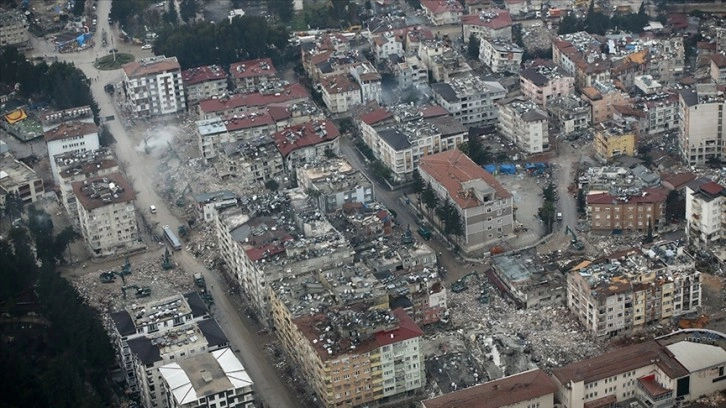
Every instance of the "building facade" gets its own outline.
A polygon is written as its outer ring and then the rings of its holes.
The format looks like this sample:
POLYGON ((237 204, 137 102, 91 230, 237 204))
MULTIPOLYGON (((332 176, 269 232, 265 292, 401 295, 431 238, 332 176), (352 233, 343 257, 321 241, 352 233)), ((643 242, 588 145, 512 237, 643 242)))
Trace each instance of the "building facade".
POLYGON ((610 121, 601 123, 595 128, 594 144, 596 155, 602 160, 607 161, 618 156, 635 156, 636 135, 634 131, 626 124, 610 121))
POLYGON ((452 24, 459 24, 464 11, 463 5, 459 1, 443 0, 423 0, 420 2, 423 11, 428 19, 436 26, 452 24))
POLYGON ((537 154, 549 149, 548 115, 534 103, 519 99, 506 101, 506 99, 499 102, 499 120, 497 127, 501 134, 512 142, 521 150, 527 154, 537 154))
POLYGON ((422 158, 419 167, 419 172, 425 183, 430 183, 433 190, 442 201, 451 201, 462 219, 464 233, 461 242, 462 248, 469 253, 484 249, 489 244, 513 233, 513 209, 512 196, 492 175, 485 171, 460 151, 455 149, 422 158))
POLYGON ((477 13, 470 13, 461 17, 463 40, 467 44, 472 34, 479 38, 496 38, 509 41, 512 41, 512 20, 508 11, 497 9, 490 9, 477 13))
POLYGON ((187 100, 190 105, 195 104, 202 100, 222 95, 228 93, 227 73, 219 66, 213 65, 211 66, 204 66, 192 68, 184 71, 181 74, 187 100))
POLYGON ((251 92, 257 89, 262 85, 275 80, 277 77, 277 72, 270 58, 262 58, 253 60, 236 62, 230 65, 230 73, 237 91, 242 93, 251 92))
POLYGON ((586 198, 588 214, 592 230, 624 230, 647 231, 650 224, 654 231, 665 224, 665 202, 668 194, 660 188, 653 188, 631 192, 603 192, 588 194, 586 198))
POLYGON ((43 195, 45 191, 42 178, 31 168, 24 163, 18 160, 9 152, 0 154, 0 204, 4 209, 6 195, 11 193, 16 194, 25 203, 32 203, 38 201, 43 195))
POLYGON ((519 72, 519 70, 524 50, 515 45, 511 41, 500 39, 494 39, 480 38, 480 45, 479 59, 495 73, 514 73, 519 72))
POLYGON ((124 79, 123 83, 127 108, 129 109, 133 118, 146 118, 184 112, 186 108, 186 102, 181 69, 176 57, 155 56, 128 63, 123 65, 124 79))
POLYGON ((695 89, 689 89, 680 91, 678 119, 679 123, 679 149, 682 161, 689 165, 704 165, 711 158, 721 159, 725 157, 724 117, 723 113, 726 102, 723 95, 717 93, 715 86, 705 86, 697 85, 695 89))
POLYGON ((538 66, 536 67, 531 67, 520 72, 520 89, 524 96, 543 107, 547 107, 547 103, 552 99, 569 95, 573 93, 574 89, 574 77, 567 75, 560 67, 538 66))
POLYGON ((57 177, 58 169, 55 160, 55 156, 70 153, 80 153, 94 151, 99 149, 100 145, 98 134, 98 129, 95 123, 77 122, 65 122, 54 128, 45 132, 44 137, 48 151, 54 181, 58 184, 59 180, 57 177))
POLYGON ((299 186, 309 191, 318 191, 315 198, 321 211, 331 212, 341 209, 345 203, 359 203, 367 205, 374 202, 374 185, 363 173, 353 168, 347 160, 338 158, 325 160, 298 168, 297 173, 297 180, 299 186))
POLYGON ((0 15, 0 46, 23 46, 28 43, 30 36, 28 29, 29 25, 28 20, 24 14, 18 10, 4 10, 0 15))
POLYGON ((498 119, 498 111, 496 102, 506 96, 507 91, 500 83, 491 81, 483 81, 472 75, 467 75, 463 77, 452 79, 448 82, 436 83, 431 85, 435 101, 449 112, 464 125, 494 125, 498 119))
POLYGON ((726 188, 704 177, 690 182, 686 185, 686 237, 689 243, 701 248, 714 248, 726 239, 726 188))
POLYGON ((572 94, 552 99, 548 102, 547 108, 551 121, 560 132, 565 135, 586 130, 590 127, 591 119, 591 107, 582 99, 572 94))
POLYGON ((340 75, 322 78, 320 82, 323 101, 330 112, 334 114, 345 113, 355 106, 359 105, 363 103, 361 89, 360 85, 349 75, 340 75))

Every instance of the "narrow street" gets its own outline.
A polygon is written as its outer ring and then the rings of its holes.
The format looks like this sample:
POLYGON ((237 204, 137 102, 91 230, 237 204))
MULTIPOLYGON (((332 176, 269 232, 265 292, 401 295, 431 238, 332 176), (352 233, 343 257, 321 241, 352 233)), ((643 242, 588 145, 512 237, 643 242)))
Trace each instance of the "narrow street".
MULTIPOLYGON (((101 47, 101 42, 97 41, 94 49, 76 53, 56 54, 50 44, 40 40, 35 42, 34 55, 44 55, 57 56, 59 60, 71 62, 84 71, 91 80, 91 89, 100 109, 100 117, 114 115, 116 119, 105 123, 116 139, 116 143, 113 147, 120 163, 127 163, 125 171, 127 176, 133 184, 137 195, 136 200, 137 208, 142 211, 153 204, 158 208, 154 221, 174 226, 183 223, 172 215, 167 204, 156 194, 154 187, 157 162, 154 157, 136 149, 142 140, 126 130, 119 119, 120 115, 115 106, 112 98, 102 88, 108 83, 121 81, 123 77, 122 70, 106 71, 98 71, 92 66, 96 56, 107 55, 107 48, 101 47)), ((265 353, 262 344, 255 330, 247 327, 241 317, 243 312, 239 310, 227 291, 223 279, 217 274, 210 271, 201 264, 187 251, 183 251, 174 257, 188 273, 190 278, 195 273, 203 273, 216 303, 211 307, 215 317, 229 339, 230 343, 243 363, 255 383, 258 398, 270 407, 293 408, 299 405, 293 392, 281 381, 272 363, 265 353)), ((110 28, 107 19, 111 5, 111 1, 98 1, 98 33, 105 28, 114 38, 116 31, 110 28)), ((147 56, 148 51, 141 51, 139 46, 121 45, 119 38, 108 44, 119 48, 121 52, 128 51, 139 57, 147 56)))

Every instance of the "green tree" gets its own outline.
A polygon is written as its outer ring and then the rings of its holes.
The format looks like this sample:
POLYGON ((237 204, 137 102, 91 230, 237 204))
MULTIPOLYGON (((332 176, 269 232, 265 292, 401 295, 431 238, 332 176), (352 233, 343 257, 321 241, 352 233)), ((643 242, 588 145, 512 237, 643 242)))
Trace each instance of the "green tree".
POLYGON ((645 237, 643 242, 647 244, 647 243, 651 243, 654 241, 653 228, 652 223, 650 217, 648 220, 648 224, 646 237, 645 237))
POLYGON ((546 233, 548 234, 552 232, 555 219, 555 215, 556 209, 554 202, 550 201, 544 201, 543 206, 538 209, 538 216, 543 222, 545 226, 546 233))
POLYGON ((273 179, 271 179, 265 182, 265 188, 266 188, 271 191, 277 191, 279 188, 279 183, 273 179))
POLYGON ((467 51, 468 55, 471 59, 478 59, 480 50, 480 39, 473 33, 471 33, 468 42, 468 47, 467 51))
POLYGON ((427 183, 426 186, 422 192, 420 197, 421 201, 428 211, 430 216, 432 212, 437 206, 438 204, 438 197, 432 188, 430 183, 427 183))
POLYGON ((549 183, 543 190, 543 196, 545 201, 555 202, 557 197, 556 187, 553 183, 549 183))
POLYGON ((176 5, 175 0, 169 0, 168 4, 168 8, 164 16, 164 19, 166 23, 173 25, 177 25, 179 20, 179 16, 176 9, 176 5))
POLYGON ((85 8, 85 1, 81 0, 76 0, 74 3, 73 7, 72 12, 75 16, 79 16, 83 15, 85 8))
POLYGON ((426 186, 426 185, 418 169, 417 169, 413 171, 412 178, 412 187, 413 189, 415 194, 420 197, 421 194, 426 186))
POLYGON ((3 210, 5 217, 11 222, 15 220, 21 216, 23 212, 24 208, 24 203, 21 197, 17 193, 13 192, 10 192, 5 195, 5 206, 3 210))
POLYGON ((569 13, 564 17, 563 17, 558 29, 558 35, 563 35, 577 32, 581 30, 581 23, 577 18, 574 13, 569 13))
POLYGON ((584 190, 580 189, 578 189, 577 198, 577 205, 578 213, 582 215, 585 215, 587 206, 586 205, 586 199, 585 195, 584 190))
POLYGON ((525 45, 523 39, 522 24, 518 23, 512 25, 512 39, 515 44, 524 49, 525 45))
POLYGON ((197 10, 197 5, 196 0, 182 0, 179 7, 179 13, 183 22, 188 23, 196 18, 197 10))
POLYGON ((272 14, 276 15, 282 22, 288 23, 293 20, 294 14, 294 5, 292 0, 268 0, 267 3, 268 11, 272 14))
POLYGON ((686 211, 686 204, 684 196, 676 190, 671 190, 668 194, 666 198, 665 207, 665 214, 666 220, 671 221, 680 221, 685 219, 686 211))

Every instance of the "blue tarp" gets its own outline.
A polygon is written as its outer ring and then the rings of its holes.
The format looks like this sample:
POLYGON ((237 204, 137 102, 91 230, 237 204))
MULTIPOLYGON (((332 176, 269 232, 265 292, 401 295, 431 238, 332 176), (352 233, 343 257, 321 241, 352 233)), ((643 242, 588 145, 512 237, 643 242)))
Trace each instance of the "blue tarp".
POLYGON ((85 36, 82 34, 77 37, 76 40, 80 46, 83 46, 85 43, 85 36))
POLYGON ((516 166, 513 164, 503 164, 499 166, 499 172, 505 174, 515 174, 516 172, 516 166))
POLYGON ((490 164, 482 166, 484 170, 491 174, 495 174, 496 172, 496 165, 492 164, 490 164))

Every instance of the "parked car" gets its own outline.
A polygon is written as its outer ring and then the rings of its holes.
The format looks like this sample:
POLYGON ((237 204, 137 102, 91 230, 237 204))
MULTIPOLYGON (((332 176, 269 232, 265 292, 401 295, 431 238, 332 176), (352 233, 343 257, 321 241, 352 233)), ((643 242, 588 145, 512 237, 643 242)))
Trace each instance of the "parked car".
POLYGON ((114 48, 111 49, 107 52, 112 53, 118 53, 118 49, 114 48))
POLYGON ((140 48, 143 50, 148 50, 152 49, 152 45, 150 44, 145 44, 140 48))

